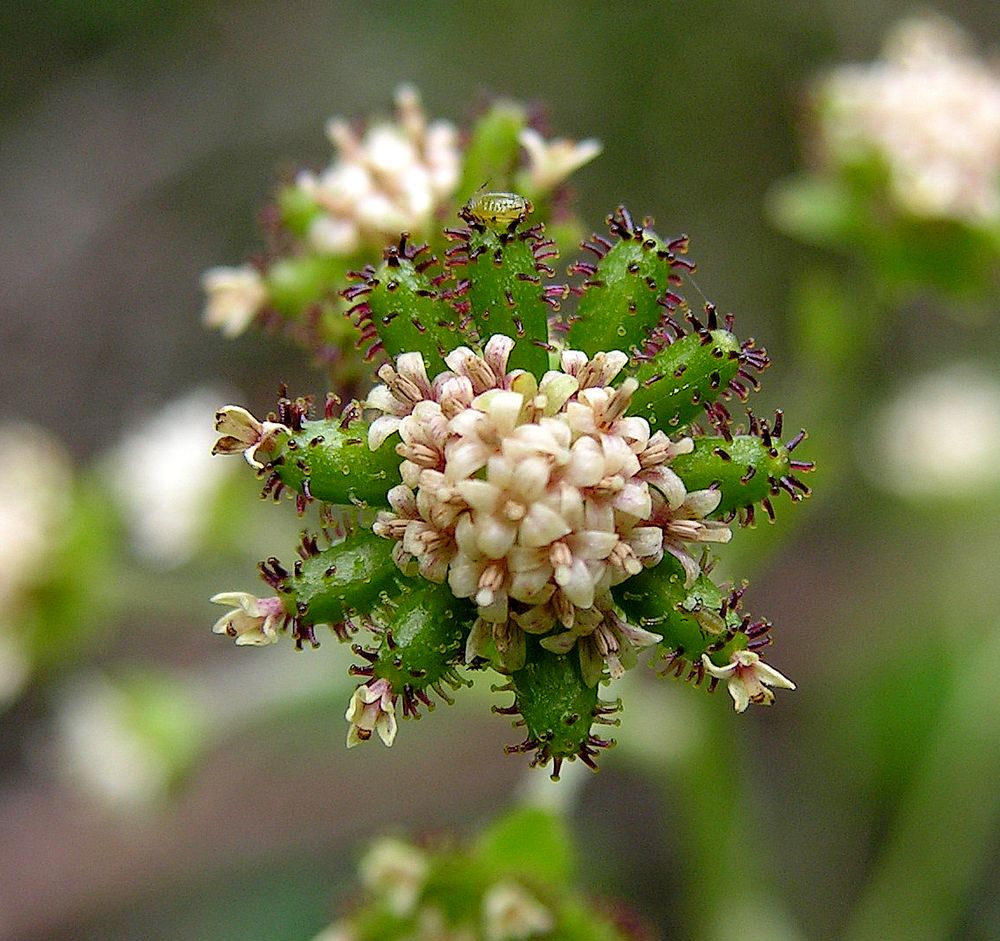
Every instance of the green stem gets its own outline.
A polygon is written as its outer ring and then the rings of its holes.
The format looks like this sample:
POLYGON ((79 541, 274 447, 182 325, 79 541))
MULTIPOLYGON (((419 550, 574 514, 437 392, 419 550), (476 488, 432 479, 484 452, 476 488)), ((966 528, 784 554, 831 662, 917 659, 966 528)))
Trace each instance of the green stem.
POLYGON ((1000 690, 995 681, 995 665, 1000 655, 1000 628, 995 628, 975 658, 964 661, 949 702, 945 706, 910 791, 903 800, 874 873, 843 934, 846 941, 883 941, 898 938, 908 941, 933 941, 954 936, 970 892, 985 871, 1000 815, 1000 690))

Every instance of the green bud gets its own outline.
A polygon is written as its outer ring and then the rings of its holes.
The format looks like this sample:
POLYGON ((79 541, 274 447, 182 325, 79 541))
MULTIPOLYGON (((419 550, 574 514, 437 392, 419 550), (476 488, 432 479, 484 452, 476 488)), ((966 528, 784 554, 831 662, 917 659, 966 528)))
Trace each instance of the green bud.
POLYGON ((649 228, 635 225, 627 209, 621 207, 608 220, 611 231, 618 239, 609 249, 607 239, 595 235, 582 246, 598 256, 597 263, 579 262, 569 268, 571 272, 585 274, 584 292, 570 326, 567 338, 567 348, 581 350, 591 356, 598 352, 616 349, 630 353, 634 350, 643 350, 656 329, 661 327, 670 311, 683 303, 683 299, 670 289, 680 280, 674 269, 693 269, 694 265, 679 256, 687 252, 687 238, 683 236, 666 243, 649 228))
POLYGON ((511 674, 509 683, 499 689, 514 692, 514 703, 507 707, 494 707, 494 711, 504 714, 520 714, 521 718, 516 724, 524 727, 526 734, 524 741, 505 750, 509 753, 534 752, 533 765, 543 765, 553 761, 552 777, 557 780, 563 760, 579 758, 591 768, 596 768, 595 759, 599 749, 614 744, 591 733, 594 721, 609 722, 605 717, 618 710, 617 704, 604 703, 599 699, 597 686, 588 687, 581 673, 579 658, 574 651, 564 655, 554 654, 542 647, 533 635, 526 638, 526 658, 524 667, 511 674))

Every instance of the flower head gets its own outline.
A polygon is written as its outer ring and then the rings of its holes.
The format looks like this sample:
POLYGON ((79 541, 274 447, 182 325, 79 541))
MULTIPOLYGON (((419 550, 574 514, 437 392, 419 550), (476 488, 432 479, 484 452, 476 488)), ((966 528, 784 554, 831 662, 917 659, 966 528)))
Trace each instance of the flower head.
POLYGON ((747 650, 740 650, 733 654, 729 663, 722 667, 715 666, 707 654, 702 656, 702 662, 707 673, 714 677, 726 680, 737 712, 744 712, 751 702, 758 705, 772 705, 775 696, 769 687, 776 687, 795 690, 795 684, 773 668, 763 662, 757 653, 747 650))
POLYGON ((547 193, 563 182, 578 169, 600 154, 603 146, 595 139, 587 139, 579 142, 563 139, 547 141, 533 128, 524 128, 519 135, 519 141, 527 153, 529 161, 527 179, 532 191, 547 193))
POLYGON ((487 891, 483 899, 483 923, 484 935, 487 941, 521 941, 551 932, 555 926, 555 920, 551 912, 543 906, 520 885, 512 881, 506 881, 495 884, 487 891))
POLYGON ((417 91, 407 84, 396 90, 396 121, 377 123, 360 137, 344 119, 331 119, 326 130, 338 157, 322 174, 300 173, 296 185, 311 197, 324 212, 310 225, 309 240, 314 250, 335 255, 350 255, 366 243, 376 247, 405 231, 419 233, 427 230, 437 210, 449 199, 458 183, 461 159, 456 128, 445 120, 428 124, 417 91))
POLYGON ((429 872, 429 864, 425 853, 408 843, 392 838, 383 838, 374 844, 361 861, 360 872, 364 885, 385 899, 391 911, 399 917, 405 917, 413 913, 429 872))
POLYGON ((252 266, 244 265, 239 267, 215 267, 208 270, 202 275, 202 285, 206 298, 204 321, 207 326, 220 329, 227 337, 235 337, 244 331, 263 308, 268 298, 268 290, 260 274, 252 266))
POLYGON ((353 694, 345 716, 350 725, 347 737, 347 747, 353 747, 369 740, 374 730, 386 746, 391 746, 396 735, 397 725, 395 714, 396 696, 389 681, 383 678, 373 680, 358 687, 353 694))
POLYGON ((595 683, 606 665, 618 677, 637 646, 653 644, 660 636, 630 627, 614 615, 608 589, 661 559, 664 549, 684 558, 688 572, 697 575, 697 563, 686 553, 685 542, 728 538, 728 527, 703 519, 720 501, 716 491, 689 494, 667 464, 677 455, 691 451, 690 438, 674 442, 661 432, 651 435, 647 420, 625 414, 638 383, 630 378, 617 387, 609 385, 629 359, 617 350, 592 357, 570 350, 562 355, 563 371, 549 371, 540 383, 524 371, 507 372, 507 359, 514 341, 499 334, 490 339, 481 355, 462 347, 446 357, 451 370, 429 381, 421 357, 402 356, 378 373, 383 380, 366 402, 384 413, 372 423, 369 444, 377 448, 394 429, 400 433, 401 472, 406 486, 390 495, 394 512, 380 514, 374 531, 401 544, 400 564, 416 558, 422 575, 448 584, 456 597, 473 599, 479 615, 465 648, 468 661, 484 654, 492 640, 501 669, 517 670, 524 661, 524 632, 545 634, 557 623, 573 631, 556 643, 563 653, 583 637, 578 647, 590 682, 595 683), (440 394, 459 379, 476 395, 444 413, 440 394))
POLYGON ((279 633, 288 617, 281 599, 277 597, 260 599, 247 592, 226 592, 217 594, 210 599, 212 603, 230 606, 234 609, 220 617, 213 627, 214 633, 225 634, 235 638, 236 645, 247 645, 262 646, 275 643, 278 639, 279 633))
POLYGON ((888 165, 893 193, 903 208, 917 215, 980 222, 1000 219, 1000 71, 971 53, 961 32, 946 20, 922 18, 903 21, 887 41, 883 58, 870 66, 841 67, 827 79, 821 90, 823 143, 834 160, 851 160, 874 150, 888 165))
POLYGON ((215 429, 221 436, 212 448, 212 454, 242 454, 249 465, 258 469, 264 466, 257 458, 257 452, 261 449, 267 451, 280 436, 288 434, 289 429, 281 423, 270 421, 261 422, 245 409, 238 406, 224 406, 215 415, 215 429))

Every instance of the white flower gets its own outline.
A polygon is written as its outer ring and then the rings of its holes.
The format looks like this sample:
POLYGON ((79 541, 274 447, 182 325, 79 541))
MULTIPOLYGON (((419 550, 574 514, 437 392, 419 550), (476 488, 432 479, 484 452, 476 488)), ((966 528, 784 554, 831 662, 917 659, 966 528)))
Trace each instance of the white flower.
POLYGON ((539 133, 531 128, 524 128, 519 135, 519 141, 528 155, 527 179, 532 192, 548 193, 576 171, 601 153, 602 145, 596 139, 589 139, 579 142, 563 139, 545 141, 539 133))
POLYGON ((0 464, 0 609, 15 614, 18 607, 27 601, 26 593, 40 578, 49 556, 63 545, 73 486, 72 467, 69 456, 61 444, 41 429, 27 424, 9 423, 0 426, 3 460, 0 464))
POLYGON ((975 57, 968 49, 964 36, 954 25, 941 18, 922 18, 903 21, 887 40, 883 59, 869 66, 844 67, 832 73, 821 89, 823 142, 834 160, 851 161, 871 150, 879 154, 889 167, 892 189, 902 208, 917 215, 981 222, 1000 219, 1000 70, 975 57))
POLYGON ((210 451, 215 437, 204 419, 214 412, 220 394, 206 389, 199 389, 165 405, 156 413, 144 419, 122 439, 105 462, 106 476, 120 499, 137 552, 151 562, 167 568, 182 563, 194 554, 204 533, 212 504, 224 482, 235 469, 224 462, 213 460, 210 451))
POLYGON ((543 906, 518 883, 510 881, 498 882, 488 889, 483 898, 483 928, 486 941, 521 941, 551 932, 555 927, 555 920, 551 912, 543 906))
POLYGON ((352 697, 344 717, 350 724, 347 736, 347 748, 369 741, 374 730, 386 746, 392 746, 397 730, 395 711, 396 696, 393 692, 391 684, 387 679, 379 678, 357 687, 352 697))
POLYGON ((398 917, 407 917, 413 913, 429 872, 429 865, 426 855, 419 849, 405 842, 391 838, 383 838, 374 844, 362 860, 360 866, 361 879, 365 886, 385 899, 391 911, 398 917))
POLYGON ((874 478, 877 483, 911 499, 921 500, 978 499, 987 488, 996 489, 1000 483, 1000 384, 994 367, 958 362, 919 379, 881 409, 877 416, 870 440, 865 441, 865 466, 870 467, 874 456, 874 478))
POLYGON ((732 532, 728 526, 719 521, 704 519, 718 507, 721 499, 721 491, 709 489, 687 493, 677 508, 658 501, 658 508, 654 511, 652 519, 663 531, 663 550, 678 559, 685 572, 685 587, 691 587, 700 574, 700 565, 689 547, 689 543, 713 542, 726 543, 731 540, 732 532))
POLYGON ((417 93, 411 86, 401 86, 396 93, 396 121, 373 124, 361 138, 344 119, 331 119, 326 131, 337 153, 336 159, 323 173, 302 172, 296 182, 324 212, 312 223, 307 237, 316 251, 337 255, 350 255, 367 243, 381 248, 387 239, 398 237, 402 231, 418 234, 427 231, 438 209, 448 201, 458 184, 461 162, 457 130, 448 122, 438 121, 428 125, 417 93))
POLYGON ((262 448, 266 451, 282 436, 290 433, 290 429, 283 424, 271 421, 260 421, 244 408, 237 406, 225 406, 215 414, 215 429, 221 436, 212 448, 212 454, 233 454, 242 453, 248 464, 257 469, 262 469, 264 465, 257 459, 257 451, 262 448))
POLYGON ((206 296, 203 320, 207 326, 220 329, 226 336, 235 337, 245 330, 268 301, 268 290, 259 273, 249 265, 237 267, 213 267, 202 274, 202 286, 206 296))
POLYGON ((279 632, 288 617, 280 598, 274 597, 259 599, 250 593, 242 592, 226 592, 217 594, 210 599, 212 603, 230 606, 234 609, 219 618, 213 627, 213 633, 226 634, 235 638, 236 645, 248 645, 261 646, 277 643, 279 632))
POLYGON ((776 670, 763 662, 756 653, 746 650, 741 650, 733 653, 729 664, 718 668, 705 653, 701 656, 705 670, 712 676, 727 681, 729 691, 734 701, 734 707, 737 712, 744 712, 751 702, 760 705, 772 705, 775 696, 769 687, 776 687, 794 690, 796 685, 776 670))

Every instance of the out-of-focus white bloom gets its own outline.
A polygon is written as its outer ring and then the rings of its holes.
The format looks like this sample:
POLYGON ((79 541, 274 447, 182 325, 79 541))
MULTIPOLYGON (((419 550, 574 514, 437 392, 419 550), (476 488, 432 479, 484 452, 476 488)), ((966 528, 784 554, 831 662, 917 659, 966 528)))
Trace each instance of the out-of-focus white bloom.
POLYGON ((52 574, 53 556, 63 545, 72 492, 72 469, 69 457, 59 442, 40 429, 26 424, 10 423, 0 426, 0 446, 4 455, 0 467, 0 706, 16 697, 30 673, 31 663, 28 647, 20 626, 31 605, 30 589, 52 574))
POLYGON ((166 567, 182 564, 196 551, 211 504, 223 482, 234 470, 227 462, 212 460, 211 450, 215 438, 207 418, 215 413, 220 396, 215 390, 200 389, 166 405, 127 434, 110 456, 108 478, 122 504, 137 552, 151 562, 166 567))
POLYGON ((220 617, 213 627, 213 633, 226 634, 234 638, 237 645, 263 646, 276 643, 287 616, 281 598, 275 597, 260 599, 247 592, 228 592, 216 594, 209 600, 213 603, 231 606, 233 610, 220 617))
POLYGON ((132 704, 124 693, 106 679, 94 678, 71 689, 63 697, 56 716, 57 756, 66 777, 102 802, 113 805, 141 806, 156 801, 165 795, 172 769, 166 755, 156 748, 151 738, 143 735, 132 720, 132 704))
POLYGON ((821 86, 821 141, 834 161, 851 161, 875 150, 890 168, 892 190, 904 210, 923 216, 950 218, 977 223, 1000 220, 1000 70, 973 55, 959 29, 942 18, 904 20, 888 38, 882 59, 868 66, 850 66, 837 69, 821 86))
POLYGON ((525 128, 520 132, 519 141, 528 154, 529 162, 526 177, 533 193, 547 193, 560 184, 578 169, 599 155, 603 149, 601 143, 595 139, 587 139, 579 142, 563 139, 546 140, 533 128, 525 128))
POLYGON ((865 458, 874 456, 875 481, 902 495, 917 498, 977 497, 987 488, 1000 486, 1000 382, 994 370, 987 370, 972 364, 958 364, 920 379, 882 408, 876 419, 873 439, 865 458))
POLYGON ((413 913, 427 877, 429 866, 426 856, 420 849, 397 839, 385 838, 375 843, 361 861, 360 873, 363 884, 372 891, 384 898, 392 912, 399 917, 406 917, 413 913))
POLYGON ((702 657, 702 662, 707 673, 714 677, 727 680, 729 693, 733 697, 735 712, 744 712, 751 702, 758 705, 772 705, 775 696, 769 687, 776 687, 794 690, 796 685, 779 672, 762 661, 757 653, 747 650, 741 650, 734 653, 729 663, 722 667, 717 667, 705 653, 702 657))
POLYGON ((244 331, 267 302, 268 290, 260 274, 252 266, 244 265, 237 267, 215 267, 205 271, 202 277, 202 286, 206 296, 203 320, 208 327, 220 329, 223 334, 229 337, 235 337, 244 331))
POLYGON ((395 559, 404 569, 415 561, 423 577, 448 584, 456 597, 473 599, 479 615, 465 646, 467 661, 488 653, 491 640, 502 668, 512 672, 524 664, 526 633, 547 634, 559 623, 568 632, 550 640, 563 652, 577 645, 588 682, 595 683, 606 666, 616 678, 639 649, 661 639, 617 620, 608 590, 661 559, 665 550, 680 558, 691 582, 699 573, 698 565, 686 543, 727 540, 731 533, 723 523, 703 519, 719 505, 717 491, 686 493, 682 480, 666 465, 693 447, 690 438, 672 442, 663 432, 651 433, 647 420, 626 414, 638 382, 632 377, 613 388, 610 384, 628 361, 624 352, 599 353, 590 359, 575 350, 563 353, 561 370, 552 370, 539 381, 522 370, 506 371, 513 340, 498 334, 488 341, 481 356, 464 347, 447 355, 449 370, 429 381, 419 355, 405 354, 379 372, 384 384, 374 389, 366 404, 384 413, 371 426, 370 446, 376 448, 398 431, 403 485, 390 494, 391 511, 380 512, 374 526, 375 534, 398 541, 395 559))
POLYGON ((309 240, 314 250, 337 255, 349 255, 367 243, 379 247, 404 231, 417 234, 427 231, 438 209, 450 198, 458 184, 461 161, 457 130, 449 122, 437 121, 428 125, 418 94, 411 86, 401 86, 396 92, 396 121, 373 125, 361 138, 343 119, 332 119, 326 131, 337 152, 337 160, 321 173, 302 172, 296 182, 325 212, 310 225, 309 240))
POLYGON ((555 926, 555 920, 551 912, 543 906, 521 886, 514 882, 506 881, 495 884, 485 893, 483 901, 483 928, 486 941, 521 941, 551 932, 555 926))
POLYGON ((0 447, 4 456, 0 466, 0 607, 9 610, 18 605, 18 596, 29 586, 38 580, 38 570, 61 544, 71 496, 72 470, 69 457, 59 442, 40 429, 24 424, 13 423, 0 426, 0 447))

